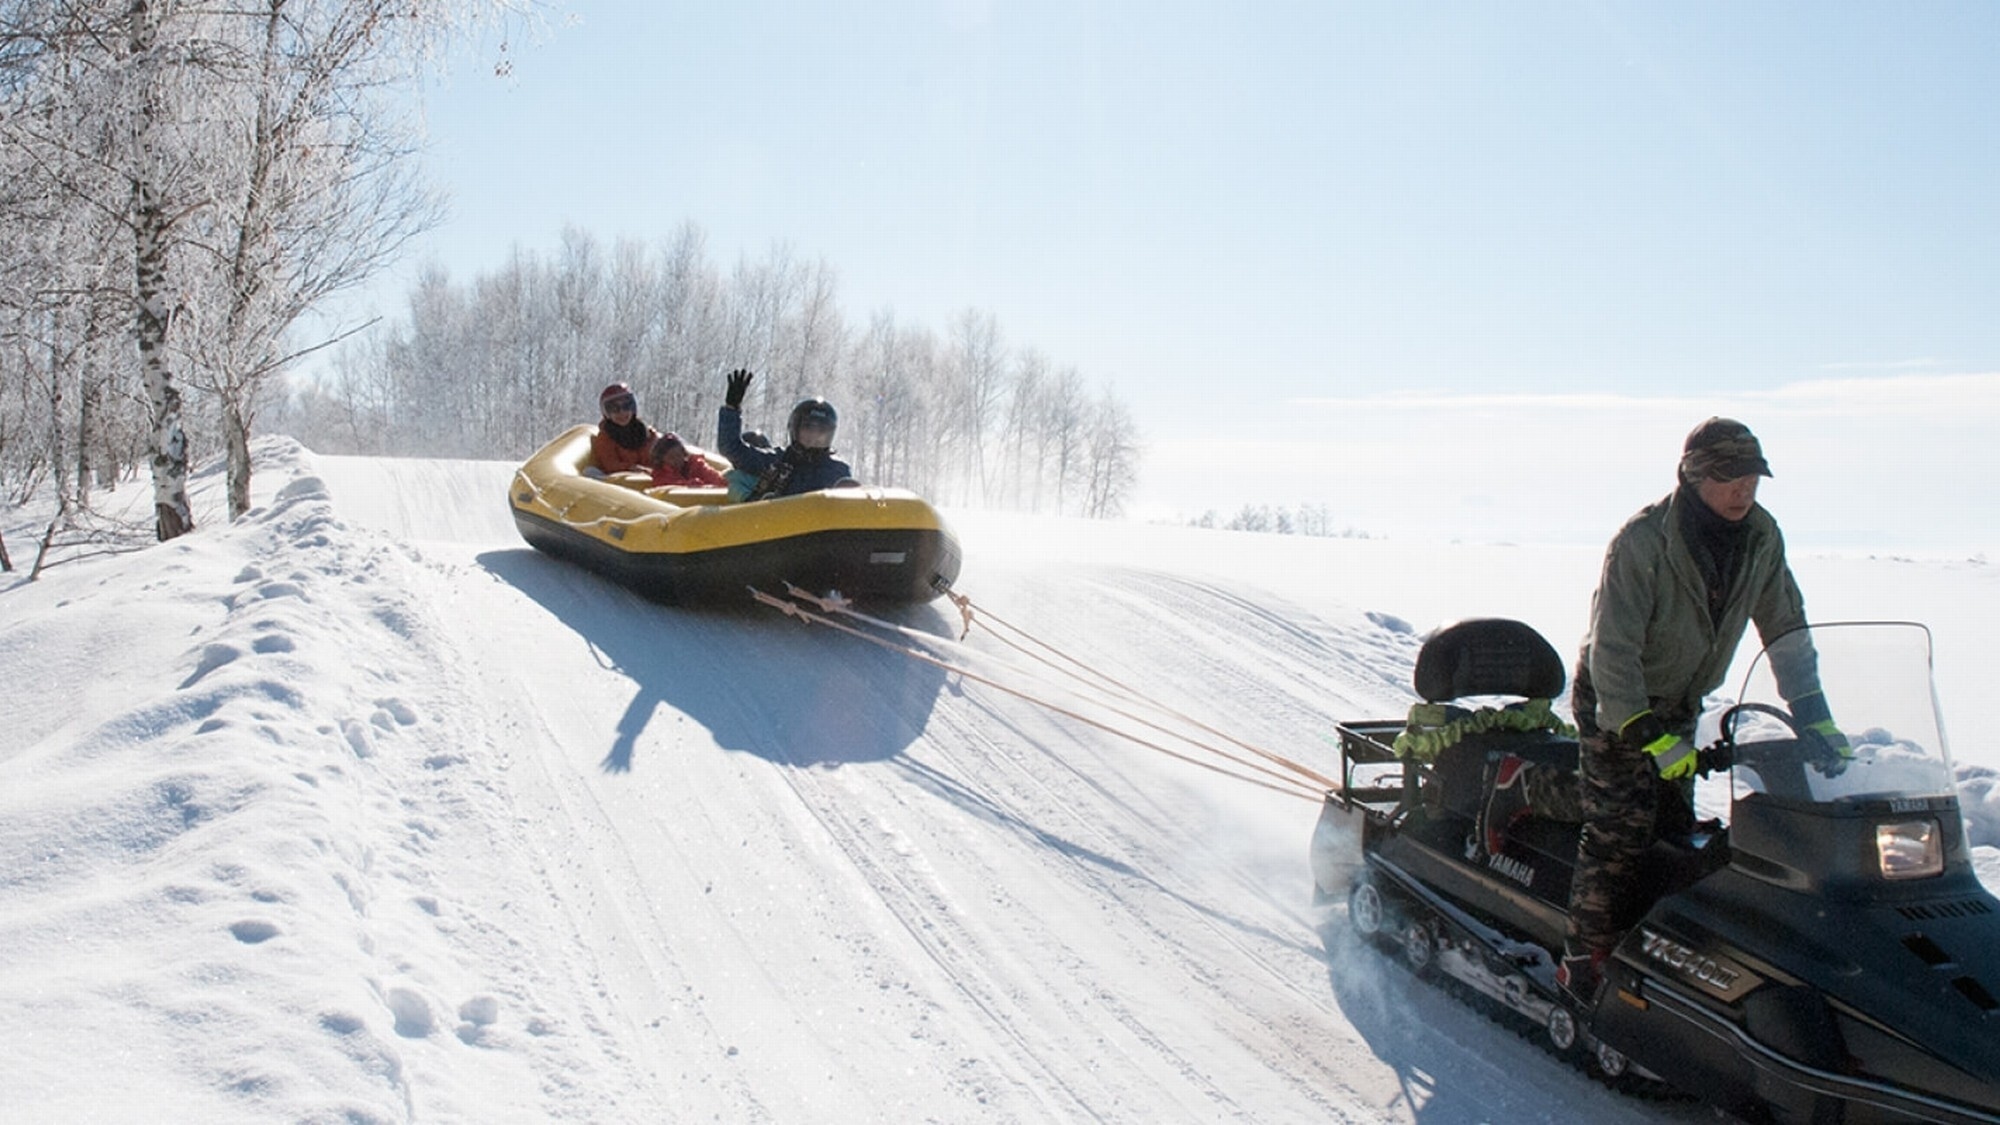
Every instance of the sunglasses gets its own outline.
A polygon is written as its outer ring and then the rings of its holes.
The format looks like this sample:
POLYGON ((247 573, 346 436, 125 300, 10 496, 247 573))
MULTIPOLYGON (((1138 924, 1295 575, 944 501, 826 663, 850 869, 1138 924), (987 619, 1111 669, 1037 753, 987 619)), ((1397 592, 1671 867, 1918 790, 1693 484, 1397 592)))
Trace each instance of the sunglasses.
POLYGON ((635 398, 631 396, 623 396, 606 401, 604 405, 604 410, 607 414, 623 412, 632 412, 635 408, 635 398))

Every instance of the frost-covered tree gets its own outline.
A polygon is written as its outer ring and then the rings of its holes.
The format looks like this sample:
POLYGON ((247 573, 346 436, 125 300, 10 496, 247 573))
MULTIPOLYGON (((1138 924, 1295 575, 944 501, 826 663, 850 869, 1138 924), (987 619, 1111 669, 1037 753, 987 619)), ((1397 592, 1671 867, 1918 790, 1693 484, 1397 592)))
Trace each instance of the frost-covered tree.
POLYGON ((1002 335, 994 316, 982 310, 966 309, 953 319, 949 332, 949 350, 940 397, 942 413, 936 435, 957 449, 967 495, 989 504, 995 501, 989 490, 986 441, 1006 385, 1007 359, 1002 335))
POLYGON ((328 296, 356 285, 385 267, 412 235, 435 223, 439 211, 414 179, 414 143, 403 114, 376 93, 415 71, 416 62, 452 17, 450 6, 374 0, 243 0, 210 16, 223 39, 216 75, 237 142, 209 189, 212 199, 190 237, 210 265, 200 276, 216 289, 210 299, 195 303, 187 337, 196 377, 217 399, 227 455, 230 514, 239 515, 249 508, 249 434, 274 374, 293 358, 284 337, 305 312, 328 296))
POLYGON ((1110 518, 1120 515, 1125 501, 1137 477, 1139 446, 1137 429, 1126 408, 1115 396, 1107 394, 1094 404, 1090 417, 1087 454, 1085 460, 1085 485, 1084 514, 1094 518, 1110 518))
MULTIPOLYGON (((79 303, 78 293, 115 293, 131 326, 127 370, 143 387, 148 408, 157 536, 170 539, 194 527, 186 489, 191 435, 219 433, 228 454, 231 511, 248 508, 248 434, 271 382, 304 344, 286 344, 287 333, 317 301, 374 273, 433 213, 411 179, 405 111, 388 99, 431 58, 445 36, 476 14, 500 10, 510 0, 454 0, 412 5, 403 0, 247 0, 222 6, 177 0, 0 0, 0 150, 9 175, 0 220, 11 232, 60 229, 68 246, 47 254, 48 239, 14 238, 0 246, 0 274, 14 281, 0 301, 18 329, 33 323, 36 302, 79 303), (119 262, 128 273, 112 288, 79 290, 69 264, 84 245, 110 250, 87 260, 119 262), (201 430, 186 406, 190 390, 214 413, 201 430), (122 248, 101 238, 116 230, 122 248)), ((118 384, 115 370, 88 384, 77 409, 91 409, 90 388, 118 384)))
POLYGON ((1054 482, 1056 512, 1062 512, 1072 484, 1081 466, 1086 443, 1087 397, 1081 375, 1075 367, 1063 367, 1047 386, 1042 402, 1040 414, 1047 444, 1043 460, 1054 482))

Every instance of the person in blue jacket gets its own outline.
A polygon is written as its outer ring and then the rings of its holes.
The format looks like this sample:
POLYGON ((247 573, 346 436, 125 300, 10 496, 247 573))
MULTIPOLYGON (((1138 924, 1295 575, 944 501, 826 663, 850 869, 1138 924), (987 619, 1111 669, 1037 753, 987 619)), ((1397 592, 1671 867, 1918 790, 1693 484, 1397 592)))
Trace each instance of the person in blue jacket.
POLYGON ((832 455, 831 447, 837 426, 837 412, 825 399, 812 397, 800 400, 793 408, 787 426, 788 445, 780 451, 754 434, 745 434, 742 428, 741 404, 754 375, 747 368, 729 372, 725 404, 719 409, 716 448, 734 466, 727 475, 732 500, 756 500, 789 496, 856 483, 848 463, 832 455))

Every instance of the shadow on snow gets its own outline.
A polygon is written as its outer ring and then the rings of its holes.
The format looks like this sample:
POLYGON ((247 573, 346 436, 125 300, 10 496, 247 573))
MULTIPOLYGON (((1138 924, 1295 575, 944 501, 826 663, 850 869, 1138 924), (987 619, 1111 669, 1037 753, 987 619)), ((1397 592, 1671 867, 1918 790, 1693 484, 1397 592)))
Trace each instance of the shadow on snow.
MULTIPOLYGON (((494 576, 523 593, 583 638, 608 666, 631 678, 637 690, 616 725, 616 738, 600 764, 608 773, 632 770, 642 737, 662 703, 703 725, 721 746, 792 766, 837 765, 887 760, 905 749, 922 731, 947 678, 944 670, 822 626, 808 625, 746 599, 741 607, 676 607, 657 604, 577 566, 523 548, 485 552, 477 560, 494 576)), ((951 623, 934 605, 875 613, 911 627, 945 635, 951 623)))

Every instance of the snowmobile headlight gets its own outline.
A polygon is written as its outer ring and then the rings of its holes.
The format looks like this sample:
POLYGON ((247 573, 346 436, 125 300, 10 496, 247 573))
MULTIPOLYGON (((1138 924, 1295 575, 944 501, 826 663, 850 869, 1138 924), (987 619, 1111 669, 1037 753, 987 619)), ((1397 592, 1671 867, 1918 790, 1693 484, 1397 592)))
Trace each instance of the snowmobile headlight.
POLYGON ((1877 824, 1876 841, 1880 873, 1886 879, 1893 880, 1929 877, 1943 873, 1942 834, 1938 821, 1931 818, 1917 820, 1877 824))

